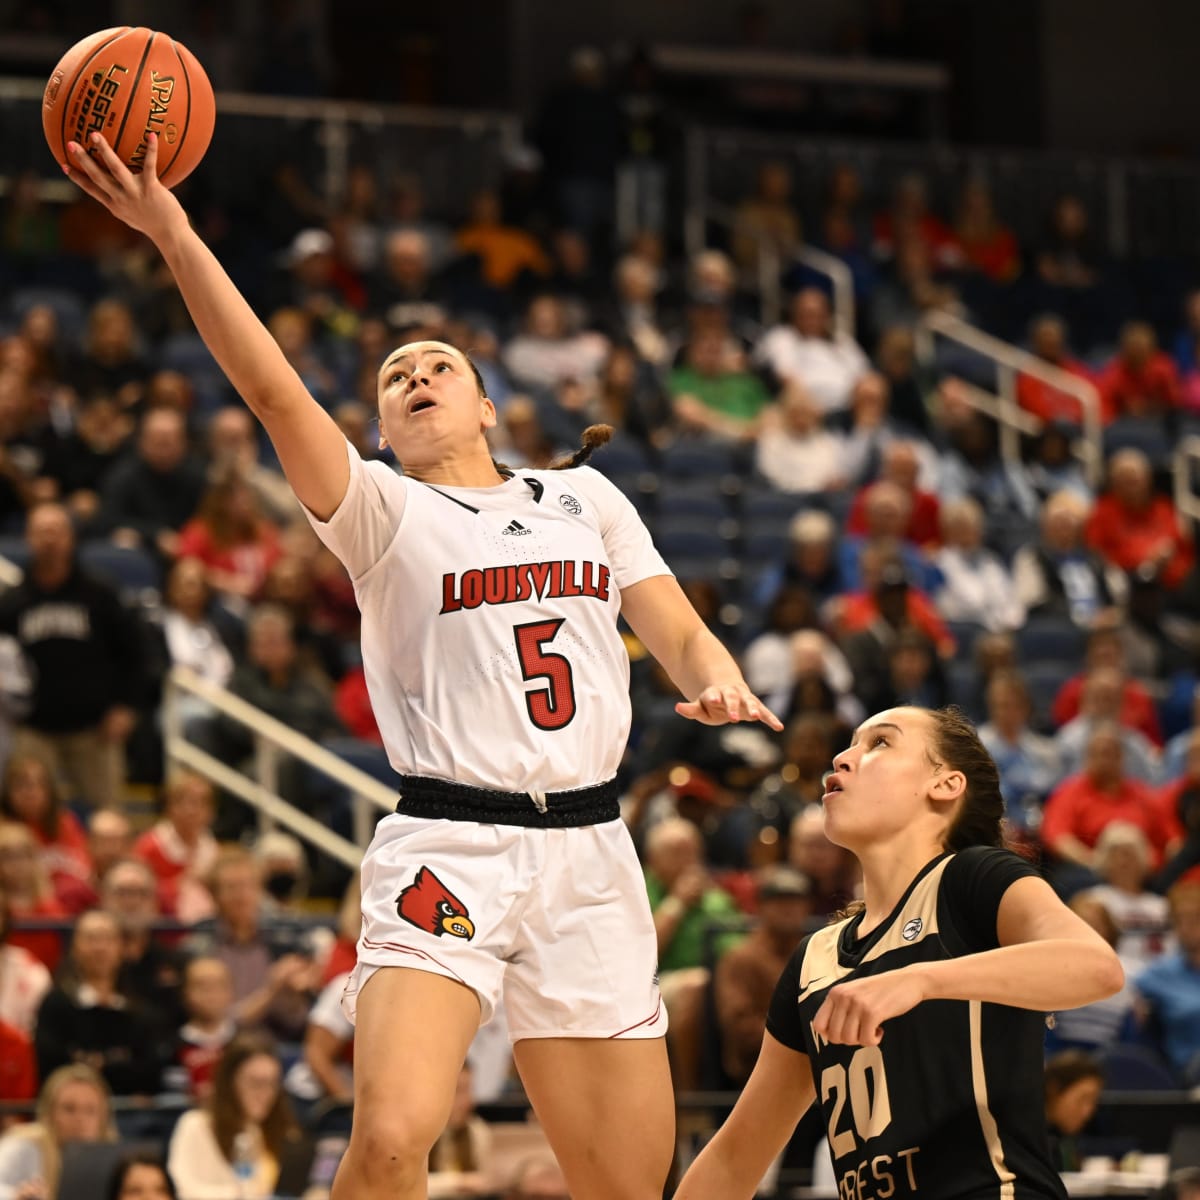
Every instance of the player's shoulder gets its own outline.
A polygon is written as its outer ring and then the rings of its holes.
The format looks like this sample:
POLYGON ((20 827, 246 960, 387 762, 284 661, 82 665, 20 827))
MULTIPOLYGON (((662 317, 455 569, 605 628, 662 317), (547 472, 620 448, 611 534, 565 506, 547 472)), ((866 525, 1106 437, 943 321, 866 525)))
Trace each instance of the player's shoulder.
POLYGON ((963 849, 953 854, 947 865, 946 871, 950 876, 995 871, 1017 872, 1023 874, 1037 874, 1036 868, 1027 860, 1013 850, 1003 846, 975 845, 963 849))
POLYGON ((585 515, 589 509, 597 513, 611 512, 613 506, 625 500, 623 493, 607 478, 592 467, 581 466, 572 468, 554 470, 546 469, 529 472, 522 472, 522 476, 535 479, 542 484, 546 494, 572 515, 585 515))

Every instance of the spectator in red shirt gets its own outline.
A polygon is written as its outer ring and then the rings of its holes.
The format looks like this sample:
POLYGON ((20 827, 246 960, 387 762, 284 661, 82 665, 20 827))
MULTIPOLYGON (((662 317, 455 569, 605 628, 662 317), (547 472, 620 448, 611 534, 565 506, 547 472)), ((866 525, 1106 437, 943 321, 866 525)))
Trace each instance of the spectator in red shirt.
POLYGON ((382 739, 367 690, 364 668, 360 665, 349 669, 335 689, 335 711, 342 722, 354 737, 378 745, 382 745, 382 739))
POLYGON ((0 1101, 23 1101, 33 1099, 37 1092, 37 1067, 32 1041, 28 1035, 15 1027, 0 1020, 0 1101))
POLYGON ((1188 737, 1183 774, 1162 788, 1159 797, 1166 820, 1172 824, 1178 840, 1177 852, 1154 881, 1155 891, 1164 892, 1184 876, 1193 881, 1200 879, 1200 814, 1200 728, 1194 728, 1188 737))
MULTIPOLYGON (((883 451, 879 478, 902 489, 910 500, 911 508, 904 534, 907 540, 920 547, 940 545, 939 503, 936 495, 918 488, 920 460, 915 446, 910 441, 898 440, 889 443, 883 451)), ((862 535, 868 532, 865 509, 871 484, 857 492, 847 519, 846 532, 853 535, 862 535)))
MULTIPOLYGON (((0 822, 0 898, 6 899, 8 920, 13 923, 28 919, 65 919, 68 914, 55 897, 34 836, 26 825, 13 822, 0 822)), ((13 930, 8 939, 9 945, 22 947, 39 960, 52 972, 57 968, 62 951, 59 934, 52 930, 13 930)))
POLYGON ((44 760, 34 754, 18 753, 10 758, 5 770, 0 798, 0 820, 11 820, 27 827, 38 844, 56 896, 62 901, 68 893, 87 883, 91 873, 86 837, 79 821, 65 806, 56 780, 44 760))
POLYGON ((45 965, 21 946, 13 944, 11 934, 10 907, 6 889, 0 877, 0 1021, 31 1038, 34 1030, 37 1010, 44 996, 51 986, 51 976, 45 965))
POLYGON ((1089 545, 1110 562, 1130 574, 1143 572, 1152 578, 1157 577, 1167 590, 1174 589, 1181 583, 1193 565, 1195 551, 1170 498, 1154 492, 1151 463, 1141 451, 1129 448, 1114 453, 1109 464, 1109 490, 1098 499, 1088 522, 1085 536, 1089 545))
POLYGON ((212 833, 216 810, 212 787, 204 778, 192 772, 183 771, 168 780, 164 791, 162 819, 138 838, 134 845, 133 855, 147 864, 155 875, 158 885, 158 898, 163 911, 189 923, 211 915, 215 909, 213 898, 205 882, 217 861, 218 845, 212 833))
POLYGON ((1122 330, 1117 354, 1104 369, 1098 381, 1106 421, 1121 417, 1161 417, 1178 408, 1183 400, 1182 388, 1177 368, 1170 356, 1158 349, 1155 332, 1148 323, 1137 321, 1126 324, 1122 330))
MULTIPOLYGON (((183 980, 183 1004, 188 1021, 180 1027, 175 1052, 175 1063, 181 1078, 172 1081, 184 1084, 193 1098, 202 1102, 211 1095, 215 1067, 225 1048, 238 1031, 234 1017, 234 993, 232 976, 226 963, 216 956, 197 956, 185 966, 183 980)), ((169 1070, 169 1075, 176 1076, 178 1072, 169 1070)))
POLYGON ((920 175, 913 173, 901 177, 897 183, 891 209, 876 215, 873 224, 873 249, 878 258, 889 259, 895 256, 898 246, 908 238, 916 238, 923 244, 936 268, 954 267, 958 264, 960 253, 953 234, 947 226, 928 210, 928 193, 925 181, 920 175))
POLYGON ((1018 242, 1012 230, 1002 224, 996 216, 990 191, 981 179, 970 179, 963 185, 954 236, 967 266, 997 283, 1010 282, 1020 271, 1021 263, 1018 242))
POLYGON ((199 559, 205 566, 209 585, 217 592, 240 600, 253 599, 261 591, 269 570, 282 553, 277 529, 263 517, 253 490, 236 471, 230 470, 217 479, 205 493, 196 516, 182 528, 179 540, 179 557, 199 559))
MULTIPOLYGON (((1028 374, 1019 374, 1017 380, 1017 399, 1021 407, 1048 423, 1062 421, 1079 427, 1083 422, 1083 409, 1079 399, 1075 396, 1028 374)), ((1030 328, 1030 349, 1033 355, 1046 364, 1086 382, 1091 382, 1091 373, 1085 365, 1071 355, 1067 342, 1067 329, 1064 321, 1056 315, 1048 314, 1037 318, 1030 328)))
POLYGON ((1128 676, 1125 651, 1120 631, 1115 627, 1093 629, 1088 638, 1085 654, 1085 669, 1065 682, 1054 699, 1051 714, 1054 724, 1058 727, 1064 726, 1080 714, 1083 688, 1088 676, 1100 669, 1112 669, 1124 678, 1119 724, 1142 732, 1155 746, 1161 746, 1163 741, 1154 701, 1147 689, 1136 680, 1128 676))
POLYGON ((1109 723, 1096 725, 1088 742, 1084 771, 1068 778, 1051 794, 1044 808, 1041 836, 1046 849, 1064 862, 1092 870, 1096 867, 1094 849, 1104 828, 1113 821, 1124 821, 1142 830, 1150 844, 1153 864, 1160 864, 1178 839, 1177 828, 1167 817, 1154 789, 1125 775, 1119 726, 1109 723))

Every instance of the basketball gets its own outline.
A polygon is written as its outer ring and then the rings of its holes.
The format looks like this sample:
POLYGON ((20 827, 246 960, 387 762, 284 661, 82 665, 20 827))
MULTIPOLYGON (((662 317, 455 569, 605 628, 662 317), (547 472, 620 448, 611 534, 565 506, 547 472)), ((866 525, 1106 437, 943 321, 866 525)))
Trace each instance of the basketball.
POLYGON ((74 141, 88 148, 91 133, 100 132, 131 171, 139 172, 145 159, 148 134, 157 133, 159 140, 157 167, 159 179, 167 186, 177 185, 195 169, 210 144, 215 122, 215 97, 204 69, 187 48, 159 31, 124 26, 102 30, 78 42, 60 59, 45 88, 42 113, 44 133, 53 155, 60 164, 67 163, 67 143, 74 141))

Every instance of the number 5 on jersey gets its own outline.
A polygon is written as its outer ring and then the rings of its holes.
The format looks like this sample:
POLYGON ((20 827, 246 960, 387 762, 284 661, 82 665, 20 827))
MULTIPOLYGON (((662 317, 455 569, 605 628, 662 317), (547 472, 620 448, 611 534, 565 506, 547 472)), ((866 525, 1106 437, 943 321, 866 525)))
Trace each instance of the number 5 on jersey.
POLYGON ((555 638, 566 619, 560 618, 514 626, 515 643, 523 677, 527 681, 546 679, 547 686, 526 690, 525 697, 528 713, 533 724, 540 729, 554 731, 564 728, 574 717, 576 710, 572 668, 568 659, 559 653, 547 652, 543 648, 555 638))

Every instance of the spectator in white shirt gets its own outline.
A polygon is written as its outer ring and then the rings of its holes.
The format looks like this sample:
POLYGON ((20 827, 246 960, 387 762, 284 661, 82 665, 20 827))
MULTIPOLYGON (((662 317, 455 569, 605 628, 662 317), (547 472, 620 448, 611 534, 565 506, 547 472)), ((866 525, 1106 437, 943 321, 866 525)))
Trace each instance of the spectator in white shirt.
POLYGON ((786 384, 779 403, 764 414, 763 427, 757 442, 756 465, 759 472, 779 491, 798 493, 815 493, 841 488, 846 481, 842 458, 843 440, 841 435, 822 428, 820 412, 806 388, 793 379, 786 384))
POLYGON ((869 359, 850 335, 834 330, 828 299, 820 289, 806 287, 792 299, 790 324, 779 325, 768 331, 759 344, 756 357, 782 381, 796 380, 805 386, 823 413, 845 410, 849 405, 851 392, 857 380, 870 370, 869 359))
POLYGON ((1125 775, 1149 784, 1157 783, 1159 768, 1159 751, 1140 730, 1120 723, 1126 677, 1117 668, 1099 667, 1089 672, 1082 686, 1079 714, 1060 728, 1055 738, 1061 756, 1064 773, 1070 775, 1082 771, 1092 733, 1098 725, 1112 723, 1118 727, 1124 756, 1125 775))
POLYGON ((527 311, 524 329, 510 341, 503 355, 504 364, 519 387, 555 390, 565 382, 590 382, 596 380, 608 354, 608 341, 602 334, 590 331, 573 332, 569 329, 565 310, 561 300, 551 295, 540 295, 532 301, 527 311))
POLYGON ((1000 557, 984 546, 985 517, 982 507, 972 498, 964 498, 941 505, 940 522, 943 544, 935 559, 944 581, 933 597, 939 611, 946 620, 976 623, 991 632, 1017 629, 1025 620, 1025 610, 1017 595, 1012 575, 1000 557))

